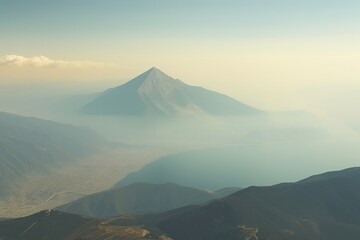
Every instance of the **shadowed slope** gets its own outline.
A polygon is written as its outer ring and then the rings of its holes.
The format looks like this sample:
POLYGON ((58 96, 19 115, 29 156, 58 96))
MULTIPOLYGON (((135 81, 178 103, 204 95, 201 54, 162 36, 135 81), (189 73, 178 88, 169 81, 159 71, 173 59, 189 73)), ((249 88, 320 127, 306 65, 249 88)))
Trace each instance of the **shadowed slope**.
POLYGON ((238 190, 234 188, 229 189, 225 189, 219 192, 206 191, 182 186, 170 183, 162 184, 135 183, 121 188, 116 188, 106 191, 94 194, 69 203, 59 207, 57 209, 61 211, 94 217, 108 217, 126 214, 135 214, 156 213, 163 212, 188 205, 199 204, 203 204, 212 200, 226 196, 238 190))
POLYGON ((20 239, 25 240, 43 240, 47 239, 56 240, 91 240, 95 239, 100 240, 145 240, 158 239, 169 240, 171 239, 160 235, 152 234, 145 228, 134 226, 121 226, 112 224, 110 220, 94 220, 71 214, 51 210, 47 210, 27 217, 0 222, 0 239, 12 240, 16 240, 20 239))
POLYGON ((0 238, 7 239, 45 239, 50 236, 55 239, 169 239, 166 235, 177 240, 273 240, 320 240, 357 239, 360 234, 360 167, 318 175, 296 183, 286 183, 268 187, 251 187, 237 192, 221 200, 215 201, 203 206, 189 206, 163 213, 139 216, 123 216, 101 220, 93 220, 70 214, 61 213, 54 211, 47 211, 24 218, 0 221, 0 238))
POLYGON ((270 187, 251 187, 238 192, 222 200, 173 216, 159 224, 160 229, 169 234, 176 239, 252 239, 265 240, 272 239, 283 240, 291 239, 295 240, 342 239, 356 239, 360 233, 360 176, 360 168, 355 169, 335 172, 317 176, 318 180, 308 181, 301 181, 296 183, 282 184, 270 187))

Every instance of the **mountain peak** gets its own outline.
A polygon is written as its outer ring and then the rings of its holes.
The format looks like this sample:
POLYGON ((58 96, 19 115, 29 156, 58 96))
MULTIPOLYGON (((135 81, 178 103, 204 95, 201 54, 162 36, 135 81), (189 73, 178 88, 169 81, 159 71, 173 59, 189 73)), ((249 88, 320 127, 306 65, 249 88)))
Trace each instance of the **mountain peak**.
POLYGON ((148 73, 147 75, 147 79, 161 80, 162 79, 171 80, 169 79, 173 80, 175 79, 165 73, 159 69, 155 67, 153 67, 146 72, 144 73, 148 73))
POLYGON ((162 73, 160 74, 166 74, 159 69, 155 67, 153 67, 151 68, 150 69, 146 71, 142 74, 138 75, 140 76, 144 74, 148 76, 150 76, 152 74, 158 74, 162 73))
POLYGON ((108 90, 96 99, 84 106, 83 111, 85 113, 105 115, 142 115, 146 114, 155 115, 201 115, 205 114, 220 115, 230 115, 254 113, 259 111, 241 103, 236 100, 221 94, 198 87, 188 85, 179 80, 168 75, 155 67, 153 67, 122 85, 108 90))
POLYGON ((152 72, 157 72, 158 71, 163 72, 161 70, 155 67, 153 67, 148 70, 152 72))
POLYGON ((166 74, 162 71, 159 69, 155 67, 153 67, 139 75, 133 79, 124 84, 125 85, 118 86, 118 88, 124 86, 130 86, 137 89, 138 88, 145 83, 150 82, 165 82, 175 80, 175 79, 166 74))

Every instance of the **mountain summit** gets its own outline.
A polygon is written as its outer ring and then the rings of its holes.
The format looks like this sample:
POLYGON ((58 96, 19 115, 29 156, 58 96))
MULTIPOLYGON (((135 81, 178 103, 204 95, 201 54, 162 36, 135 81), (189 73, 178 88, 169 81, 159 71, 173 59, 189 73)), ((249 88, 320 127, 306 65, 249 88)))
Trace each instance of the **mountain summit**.
POLYGON ((122 85, 107 90, 94 100, 83 107, 82 112, 87 114, 108 115, 169 115, 197 115, 201 114, 220 115, 230 115, 249 114, 261 112, 255 109, 227 96, 200 87, 190 86, 179 80, 171 77, 156 68, 152 68, 137 77, 122 85))

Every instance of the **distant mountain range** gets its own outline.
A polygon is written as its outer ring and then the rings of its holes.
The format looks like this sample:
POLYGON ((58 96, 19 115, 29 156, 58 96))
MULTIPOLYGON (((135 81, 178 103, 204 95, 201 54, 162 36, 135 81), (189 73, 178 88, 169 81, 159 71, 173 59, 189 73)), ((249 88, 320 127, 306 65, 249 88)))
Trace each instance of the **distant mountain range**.
POLYGON ((115 188, 102 192, 87 196, 73 202, 63 205, 56 209, 61 211, 86 216, 101 218, 121 215, 155 213, 163 212, 190 205, 203 204, 212 200, 222 198, 231 194, 239 190, 239 188, 235 188, 223 189, 215 192, 186 187, 171 183, 163 184, 135 183, 133 184, 119 188, 115 188))
POLYGON ((42 172, 61 165, 78 159, 94 152, 103 141, 97 134, 88 129, 39 119, 0 112, 0 196, 5 194, 28 174, 34 172, 42 172))
POLYGON ((177 79, 172 78, 156 68, 152 68, 121 86, 106 90, 105 92, 83 107, 82 112, 87 114, 104 115, 132 115, 181 116, 210 114, 211 115, 239 115, 260 113, 260 111, 252 107, 246 105, 234 99, 218 93, 198 87, 188 85, 177 79))
POLYGON ((231 240, 235 239, 242 240, 320 240, 357 239, 360 235, 360 172, 360 168, 353 168, 340 171, 317 175, 295 183, 285 183, 267 187, 250 187, 239 191, 229 196, 202 206, 189 206, 163 213, 137 216, 122 216, 100 220, 93 220, 75 215, 67 214, 55 211, 46 211, 24 218, 0 221, 0 238, 7 239, 45 239, 51 237, 51 239, 167 239, 186 240, 231 240))

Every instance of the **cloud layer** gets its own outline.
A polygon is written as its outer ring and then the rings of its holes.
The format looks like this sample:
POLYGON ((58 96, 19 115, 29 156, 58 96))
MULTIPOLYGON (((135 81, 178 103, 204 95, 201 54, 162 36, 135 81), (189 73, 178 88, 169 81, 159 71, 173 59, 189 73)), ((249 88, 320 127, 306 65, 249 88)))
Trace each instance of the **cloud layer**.
POLYGON ((107 67, 112 66, 109 64, 102 63, 90 61, 72 61, 56 60, 50 59, 44 56, 27 57, 16 55, 6 55, 1 57, 0 58, 0 66, 21 67, 47 68, 78 68, 101 67, 107 67))

